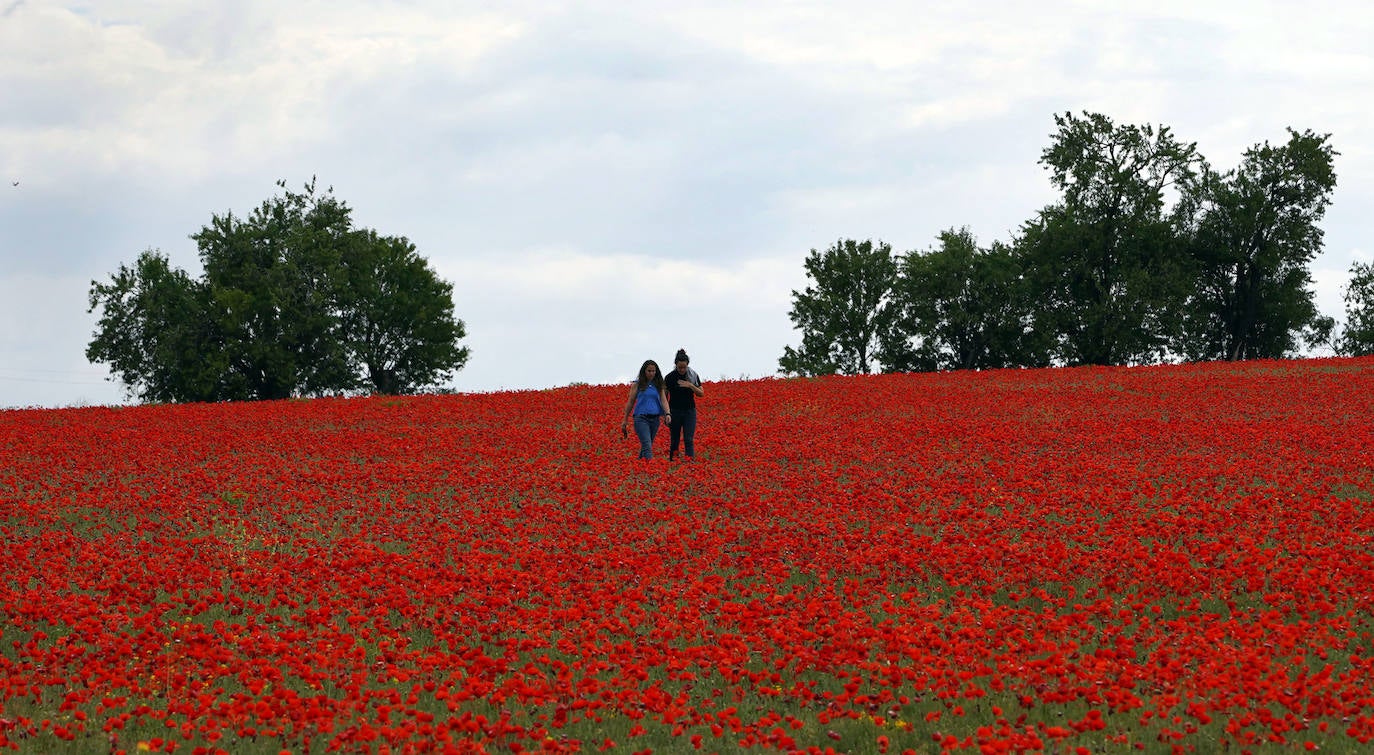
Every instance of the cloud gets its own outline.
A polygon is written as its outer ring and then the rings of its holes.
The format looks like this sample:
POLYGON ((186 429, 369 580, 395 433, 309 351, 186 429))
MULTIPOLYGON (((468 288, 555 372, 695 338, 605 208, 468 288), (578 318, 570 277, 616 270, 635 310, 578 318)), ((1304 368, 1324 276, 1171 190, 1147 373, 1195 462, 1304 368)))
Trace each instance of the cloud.
MULTIPOLYGON (((194 273, 198 263, 189 235, 222 211, 247 212, 276 192, 277 178, 297 186, 316 175, 352 207, 357 224, 408 237, 458 287, 458 313, 468 321, 475 356, 455 384, 474 389, 621 378, 644 358, 687 345, 705 374, 771 374, 783 346, 796 340, 786 317, 789 290, 803 286, 801 259, 841 238, 881 238, 900 250, 928 247, 943 228, 968 226, 983 243, 1005 239, 1054 196, 1037 159, 1050 138, 1053 112, 1097 110, 1121 122, 1166 124, 1224 169, 1254 142, 1283 140, 1285 125, 1333 133, 1339 185, 1325 225, 1327 250, 1313 265, 1322 310, 1340 312, 1339 282, 1368 234, 1367 207, 1374 203, 1374 132, 1364 103, 1374 84, 1374 9, 1351 1, 1203 3, 1175 0, 1128 7, 1059 0, 1033 5, 801 0, 783 5, 695 2, 478 3, 436 0, 275 3, 264 0, 111 0, 99 3, 10 3, 0 27, 0 176, 23 183, 0 197, 0 251, 7 276, 25 276, 70 314, 52 312, 45 342, 12 333, 0 364, 49 352, 61 371, 85 345, 85 287, 151 246, 194 273), (659 314, 676 306, 692 315, 666 324, 659 314)), ((25 298, 0 312, 10 322, 27 317, 25 298)))
POLYGON ((475 261, 436 267, 440 275, 455 283, 456 311, 468 327, 474 359, 453 381, 460 388, 533 388, 577 382, 606 383, 627 379, 645 358, 668 359, 679 346, 687 347, 704 376, 772 375, 784 343, 791 335, 791 324, 786 317, 791 290, 805 285, 799 261, 786 258, 757 259, 731 264, 658 259, 640 255, 599 255, 568 249, 544 249, 525 252, 500 261, 475 261))
POLYGON ((107 15, 44 6, 0 27, 3 62, 0 77, 0 108, 11 114, 3 131, 18 157, 16 168, 35 177, 34 184, 56 185, 91 173, 132 172, 196 180, 215 173, 270 163, 276 155, 308 145, 331 128, 329 103, 339 92, 404 73, 419 60, 461 70, 519 32, 517 24, 484 14, 438 19, 414 11, 373 9, 309 15, 260 4, 218 2, 171 14, 163 4, 147 3, 121 14, 102 4, 107 15))
POLYGON ((0 363, 0 407, 58 406, 119 403, 122 399, 121 388, 106 380, 105 368, 89 364, 84 357, 84 349, 94 329, 94 317, 86 315, 86 281, 75 275, 57 276, 8 273, 0 278, 0 301, 5 302, 7 316, 0 318, 0 353, 6 356, 0 363))

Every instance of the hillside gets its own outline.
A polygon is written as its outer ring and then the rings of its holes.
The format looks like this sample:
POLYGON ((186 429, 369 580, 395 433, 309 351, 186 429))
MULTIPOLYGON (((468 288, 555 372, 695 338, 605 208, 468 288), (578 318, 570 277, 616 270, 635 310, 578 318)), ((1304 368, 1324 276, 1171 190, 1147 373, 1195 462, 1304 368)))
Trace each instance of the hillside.
POLYGON ((0 744, 27 751, 195 750, 316 752, 339 749, 734 751, 743 748, 863 752, 940 749, 1133 751, 1136 744, 1357 751, 1374 739, 1374 434, 1374 359, 868 376, 706 383, 694 462, 635 461, 636 442, 620 437, 621 385, 470 395, 0 412, 0 744))

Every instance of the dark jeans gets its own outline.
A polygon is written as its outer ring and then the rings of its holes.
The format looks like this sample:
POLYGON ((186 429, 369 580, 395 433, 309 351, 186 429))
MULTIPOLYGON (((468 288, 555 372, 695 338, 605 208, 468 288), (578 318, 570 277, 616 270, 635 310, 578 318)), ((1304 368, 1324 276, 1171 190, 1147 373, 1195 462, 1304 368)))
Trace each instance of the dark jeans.
POLYGON ((697 421, 696 409, 681 409, 673 412, 669 426, 670 432, 670 460, 674 458, 678 450, 680 436, 683 443, 684 455, 689 458, 694 458, 694 437, 697 421))
POLYGON ((636 414, 634 418, 634 429, 640 443, 639 459, 653 459, 652 445, 661 421, 661 415, 636 414))

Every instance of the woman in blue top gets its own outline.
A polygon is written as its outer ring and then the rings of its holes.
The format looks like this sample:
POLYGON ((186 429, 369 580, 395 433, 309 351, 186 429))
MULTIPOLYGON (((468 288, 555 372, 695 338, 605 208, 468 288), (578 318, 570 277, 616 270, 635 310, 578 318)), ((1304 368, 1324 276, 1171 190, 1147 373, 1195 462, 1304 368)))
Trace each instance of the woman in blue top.
POLYGON ((653 459, 652 444, 662 418, 666 418, 671 422, 667 394, 663 378, 656 362, 652 360, 646 360, 640 368, 636 381, 631 387, 622 425, 622 433, 624 433, 632 415, 635 431, 640 443, 639 459, 653 459))

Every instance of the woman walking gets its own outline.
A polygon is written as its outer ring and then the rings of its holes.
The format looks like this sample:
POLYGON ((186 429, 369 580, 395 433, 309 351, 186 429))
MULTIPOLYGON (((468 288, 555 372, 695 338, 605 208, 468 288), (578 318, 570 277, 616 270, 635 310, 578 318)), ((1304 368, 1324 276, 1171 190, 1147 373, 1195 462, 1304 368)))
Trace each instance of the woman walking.
POLYGON ((655 360, 646 360, 640 368, 636 381, 631 387, 622 425, 622 435, 633 416, 635 431, 640 443, 639 459, 653 459, 652 445, 659 426, 661 417, 666 416, 671 424, 672 419, 664 379, 655 360))
POLYGON ((686 458, 694 458, 694 437, 696 426, 696 412, 695 399, 704 395, 700 379, 696 372, 689 367, 690 361, 685 349, 678 349, 675 358, 675 370, 669 373, 665 380, 671 414, 669 423, 670 435, 670 460, 674 459, 679 446, 679 440, 683 440, 684 454, 686 458))

